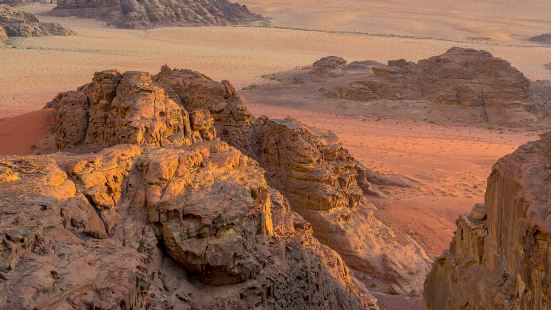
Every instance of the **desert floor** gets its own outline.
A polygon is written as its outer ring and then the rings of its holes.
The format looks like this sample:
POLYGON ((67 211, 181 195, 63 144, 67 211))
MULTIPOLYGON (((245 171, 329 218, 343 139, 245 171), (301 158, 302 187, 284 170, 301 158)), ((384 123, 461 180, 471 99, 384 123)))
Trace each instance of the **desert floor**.
MULTIPOLYGON (((531 79, 551 79, 551 72, 543 66, 551 61, 551 48, 527 41, 527 37, 551 31, 551 8, 547 0, 514 1, 510 0, 466 1, 423 0, 365 1, 357 0, 323 1, 305 0, 297 1, 243 0, 250 8, 272 18, 272 27, 228 27, 162 28, 146 30, 125 30, 109 28, 99 22, 72 18, 39 17, 44 21, 58 22, 76 31, 77 36, 10 39, 8 43, 0 46, 0 155, 30 153, 32 147, 46 132, 47 122, 53 118, 49 111, 30 112, 41 108, 59 92, 73 89, 89 81, 96 70, 112 69, 157 72, 162 65, 198 70, 217 80, 230 80, 238 89, 263 81, 262 75, 310 64, 323 56, 338 55, 351 61, 371 59, 383 62, 402 58, 414 61, 442 53, 454 45, 483 49, 509 61, 531 79)), ((403 174, 420 182, 419 188, 394 190, 388 198, 372 201, 377 205, 379 217, 395 229, 409 233, 421 243, 433 257, 446 248, 455 228, 455 220, 460 213, 468 212, 474 203, 483 201, 486 179, 494 162, 523 143, 536 138, 535 133, 440 125, 416 122, 351 118, 249 102, 249 106, 255 115, 297 118, 307 124, 332 130, 337 133, 342 143, 363 163, 382 172, 403 174)), ((33 13, 43 13, 52 8, 47 5, 32 5, 22 8, 33 13)))
MULTIPOLYGON (((427 5, 407 5, 413 11, 388 10, 388 17, 376 27, 368 23, 353 23, 346 27, 348 19, 340 15, 356 14, 356 21, 368 21, 372 15, 386 16, 387 9, 375 10, 360 1, 304 1, 243 1, 250 6, 273 18, 273 25, 318 29, 314 30, 298 30, 267 27, 179 27, 144 30, 128 30, 114 29, 92 20, 39 16, 44 21, 58 22, 76 31, 79 35, 67 37, 15 38, 0 47, 0 117, 14 115, 40 108, 58 92, 72 89, 89 81, 93 72, 106 69, 135 70, 157 72, 162 65, 199 70, 217 80, 226 79, 231 81, 239 88, 261 81, 262 75, 309 64, 323 56, 338 55, 351 61, 371 59, 384 62, 391 59, 416 60, 443 53, 450 47, 457 45, 488 50, 495 55, 506 59, 532 79, 548 79, 550 71, 543 66, 551 61, 551 46, 543 46, 526 41, 527 36, 551 30, 551 22, 537 19, 535 23, 540 32, 531 28, 521 35, 513 35, 518 27, 505 21, 503 25, 491 26, 510 34, 511 39, 490 39, 482 40, 466 37, 457 42, 455 32, 437 24, 441 18, 437 10, 430 16, 416 12, 427 5), (353 27, 363 33, 333 32, 342 28, 353 27), (285 22, 282 16, 296 16, 303 14, 292 23, 285 22), (410 30, 394 29, 391 34, 380 31, 387 28, 391 30, 394 24, 410 30), (437 36, 423 31, 428 28, 446 32, 437 36), (400 21, 404 15, 417 16, 417 23, 407 20, 400 21), (326 25, 330 21, 328 14, 334 17, 333 25, 326 25), (314 14, 318 19, 305 18, 314 14), (411 37, 411 31, 420 34, 411 37)), ((52 5, 31 5, 21 8, 37 14, 48 12, 52 5)), ((550 9, 541 8, 536 16, 551 14, 550 9)), ((491 9, 484 20, 492 20, 491 9)), ((510 10, 521 17, 523 11, 510 10)), ((526 18, 514 18, 517 24, 526 18)), ((466 16, 464 22, 459 19, 458 24, 467 24, 466 16)), ((397 7, 400 1, 392 4, 397 7)), ((529 26, 532 22, 524 21, 529 26)))

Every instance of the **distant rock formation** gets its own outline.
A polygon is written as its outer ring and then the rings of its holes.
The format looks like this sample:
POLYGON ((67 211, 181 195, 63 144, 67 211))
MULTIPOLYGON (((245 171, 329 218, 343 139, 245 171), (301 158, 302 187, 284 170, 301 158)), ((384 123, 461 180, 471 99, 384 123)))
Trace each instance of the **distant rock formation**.
POLYGON ((197 0, 122 1, 110 0, 95 2, 83 0, 59 0, 56 7, 50 12, 54 16, 75 16, 85 18, 92 18, 104 21, 111 25, 121 28, 147 28, 165 26, 202 26, 223 25, 242 24, 266 20, 261 16, 250 12, 246 6, 231 2, 227 0, 197 0))
POLYGON ((0 5, 4 5, 3 4, 11 6, 18 6, 28 4, 35 2, 40 2, 37 0, 0 0, 0 5))
POLYGON ((327 90, 327 95, 347 99, 364 101, 376 99, 389 99, 393 100, 408 99, 425 99, 440 104, 472 106, 495 105, 501 105, 511 102, 523 102, 529 99, 529 89, 530 83, 521 72, 511 66, 507 61, 494 57, 489 52, 454 47, 448 50, 445 54, 420 61, 416 63, 401 60, 389 61, 387 66, 364 62, 356 62, 346 66, 346 61, 342 59, 335 60, 331 63, 316 62, 309 74, 317 77, 326 70, 339 70, 341 74, 335 74, 334 77, 348 77, 352 81, 327 90), (359 73, 369 76, 353 76, 359 73))
POLYGON ((4 30, 0 31, 0 40, 2 37, 4 32, 7 37, 35 37, 55 35, 56 36, 65 36, 74 34, 71 30, 67 29, 56 23, 41 23, 37 17, 30 13, 21 11, 17 11, 5 5, 0 5, 0 28, 4 30))
POLYGON ((535 42, 540 43, 547 44, 551 45, 551 33, 545 33, 540 35, 539 35, 529 38, 529 40, 535 42))
POLYGON ((449 250, 436 261, 426 281, 424 295, 428 309, 529 309, 540 310, 549 309, 551 303, 551 209, 549 204, 551 156, 551 133, 542 135, 541 140, 523 145, 512 154, 501 159, 496 163, 488 180, 485 204, 475 206, 470 215, 461 216, 457 222, 458 228, 449 250))
MULTIPOLYGON (((246 96, 252 94, 254 98, 285 97, 281 101, 288 102, 293 96, 315 100, 323 100, 319 104, 335 105, 335 100, 344 100, 352 102, 375 102, 383 108, 388 101, 403 102, 404 107, 411 103, 413 109, 421 103, 427 107, 431 105, 442 111, 441 119, 453 118, 454 111, 475 121, 513 127, 531 125, 536 125, 547 120, 541 110, 551 110, 548 106, 534 98, 530 81, 507 61, 493 56, 488 52, 479 50, 453 47, 443 54, 422 60, 416 63, 404 60, 391 60, 386 65, 373 61, 357 61, 349 63, 344 59, 333 56, 325 57, 317 61, 311 66, 287 72, 273 74, 265 77, 274 81, 245 92, 246 96)), ((358 109, 367 109, 366 114, 372 111, 358 105, 358 109)), ((418 110, 411 113, 418 115, 424 112, 418 110)), ((387 115, 393 113, 386 108, 387 115)), ((434 117, 436 113, 427 117, 434 117)))

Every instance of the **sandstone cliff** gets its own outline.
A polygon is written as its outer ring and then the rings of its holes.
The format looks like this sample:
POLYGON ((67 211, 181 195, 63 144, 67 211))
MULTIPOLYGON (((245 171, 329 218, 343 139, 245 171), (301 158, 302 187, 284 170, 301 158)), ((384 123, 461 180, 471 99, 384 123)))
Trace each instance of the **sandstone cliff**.
POLYGON ((3 32, 10 37, 31 37, 55 35, 60 36, 65 36, 74 34, 71 30, 67 29, 56 23, 43 23, 34 15, 30 13, 21 11, 17 11, 5 5, 0 5, 0 40, 3 32))
POLYGON ((425 283, 425 299, 428 309, 549 309, 551 302, 551 230, 549 200, 551 156, 551 133, 542 136, 541 140, 524 145, 512 154, 501 159, 496 163, 488 180, 485 204, 477 205, 469 215, 460 216, 457 223, 458 227, 449 250, 435 262, 432 270, 425 283))
POLYGON ((291 210, 287 201, 277 190, 270 187, 259 164, 235 148, 216 138, 215 113, 203 108, 190 109, 190 104, 154 81, 163 77, 140 72, 120 73, 112 70, 97 73, 92 82, 75 91, 60 94, 48 106, 56 111, 56 120, 51 129, 51 151, 62 150, 48 155, 0 157, 0 292, 0 307, 10 308, 179 309, 239 309, 248 308, 301 309, 377 309, 376 302, 363 285, 353 278, 339 254, 315 240, 310 224, 291 210))
POLYGON ((120 1, 110 0, 102 1, 68 0, 59 0, 56 7, 51 11, 51 15, 62 16, 73 16, 98 19, 120 28, 147 28, 163 26, 203 26, 222 25, 241 24, 265 20, 259 15, 251 13, 246 6, 231 2, 227 0, 193 0, 129 1, 120 1))

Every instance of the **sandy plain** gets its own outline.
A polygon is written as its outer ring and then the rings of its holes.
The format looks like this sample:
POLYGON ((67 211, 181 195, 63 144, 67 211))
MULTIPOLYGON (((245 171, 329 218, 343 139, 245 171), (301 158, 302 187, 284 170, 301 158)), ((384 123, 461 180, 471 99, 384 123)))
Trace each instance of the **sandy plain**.
MULTIPOLYGON (((243 1, 252 8, 273 18, 273 26, 293 26, 318 30, 298 30, 267 27, 178 27, 143 30, 124 30, 110 28, 97 21, 72 18, 62 18, 39 15, 42 20, 58 22, 74 30, 79 34, 68 37, 12 38, 5 44, 0 43, 0 117, 14 115, 38 109, 59 92, 72 89, 89 81, 93 72, 113 68, 121 70, 137 70, 157 72, 162 65, 199 70, 217 80, 228 79, 239 88, 262 81, 262 75, 309 64, 323 56, 338 55, 351 61, 371 59, 383 62, 392 59, 418 60, 445 52, 449 47, 457 45, 488 50, 497 56, 507 59, 531 79, 549 79, 551 71, 544 66, 551 61, 551 46, 538 45, 523 39, 504 41, 463 39, 459 42, 441 37, 455 38, 451 30, 446 35, 431 37, 412 26, 410 31, 419 32, 417 37, 408 37, 409 32, 388 34, 378 32, 383 28, 392 29, 393 25, 402 25, 407 28, 408 20, 397 22, 400 18, 390 14, 383 24, 372 29, 369 23, 346 25, 347 18, 338 17, 342 14, 363 14, 361 20, 369 20, 372 14, 383 16, 384 11, 373 11, 361 1, 316 1, 304 0, 299 2, 291 1, 243 1), (292 24, 285 23, 281 16, 290 16, 299 14, 310 15, 322 9, 314 24, 309 18, 298 19, 292 24), (324 24, 328 14, 341 21, 334 26, 324 24), (347 27, 354 27, 359 33, 341 32, 347 27), (314 6, 313 13, 306 9, 310 5, 314 6)), ((424 28, 441 29, 437 22, 441 18, 436 16, 419 16, 424 28)), ((36 14, 42 14, 51 9, 53 5, 30 5, 21 8, 36 14)), ((551 23, 540 22, 541 32, 548 28, 551 33, 551 23)), ((405 14, 416 15, 416 10, 410 12, 406 10, 405 14)), ((551 9, 542 9, 538 14, 547 12, 551 9)), ((502 31, 509 33, 509 26, 502 31)), ((414 3, 405 7, 416 7, 414 3)))

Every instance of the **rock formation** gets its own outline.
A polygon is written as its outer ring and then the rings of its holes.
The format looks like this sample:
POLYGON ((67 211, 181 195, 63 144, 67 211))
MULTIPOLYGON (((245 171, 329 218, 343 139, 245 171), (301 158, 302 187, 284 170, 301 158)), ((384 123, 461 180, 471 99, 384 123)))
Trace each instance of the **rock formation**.
POLYGON ((542 34, 529 38, 529 40, 534 42, 546 44, 550 44, 551 46, 551 33, 545 33, 543 34, 542 34))
POLYGON ((511 66, 507 61, 494 57, 489 52, 453 47, 442 55, 432 57, 415 63, 402 60, 389 61, 387 66, 378 64, 374 62, 354 62, 347 66, 345 59, 339 59, 332 63, 327 62, 330 57, 318 61, 306 76, 311 75, 317 76, 326 70, 338 71, 342 74, 334 74, 335 78, 347 76, 351 81, 327 90, 327 95, 347 99, 364 101, 378 99, 425 99, 440 104, 472 106, 491 105, 502 105, 509 102, 523 102, 529 99, 529 80, 525 78, 521 72, 511 66))
MULTIPOLYGON (((405 116, 424 113, 420 106, 443 112, 441 118, 446 119, 456 114, 462 114, 476 122, 489 123, 506 126, 522 126, 544 122, 546 116, 539 112, 550 108, 534 99, 530 88, 531 82, 508 62, 496 57, 485 51, 454 47, 443 54, 422 60, 416 63, 404 60, 391 60, 386 65, 373 61, 357 61, 349 63, 344 59, 333 56, 322 58, 309 67, 267 76, 267 77, 278 82, 258 86, 253 90, 245 92, 246 96, 254 99, 275 97, 271 102, 290 102, 294 95, 297 106, 305 96, 328 106, 348 105, 351 109, 364 110, 367 115, 378 113, 377 106, 388 114, 393 112, 383 108, 401 102, 404 110, 411 105, 410 112, 404 111, 405 116), (353 104, 355 102, 370 102, 370 105, 353 104)), ((437 113, 425 117, 433 117, 437 113)))
POLYGON ((538 142, 532 142, 522 146, 512 154, 500 159, 495 165, 488 181, 485 204, 476 205, 470 215, 462 215, 457 222, 457 231, 448 251, 443 254, 435 263, 425 283, 425 299, 428 309, 549 309, 551 302, 551 234, 549 198, 549 187, 551 160, 551 133, 546 133, 538 142))
POLYGON ((29 4, 37 2, 40 2, 37 0, 0 0, 0 5, 4 4, 6 5, 13 6, 17 6, 29 4))
POLYGON ((416 242, 406 235, 398 235, 374 217, 373 208, 364 195, 379 195, 376 182, 382 185, 396 184, 385 178, 377 178, 376 174, 359 163, 338 143, 334 134, 305 126, 291 119, 275 120, 261 118, 255 123, 254 130, 257 143, 256 158, 265 170, 269 184, 279 190, 289 201, 293 208, 312 224, 315 236, 323 243, 340 253, 350 267, 364 274, 364 280, 371 286, 377 286, 379 291, 415 295, 420 292, 424 278, 429 269, 428 258, 424 251, 416 242))
POLYGON ((241 24, 265 20, 261 16, 250 12, 246 6, 231 2, 227 0, 186 0, 136 1, 118 1, 112 0, 93 2, 82 0, 59 0, 56 7, 51 11, 51 15, 62 16, 76 16, 84 18, 92 18, 104 21, 119 28, 147 28, 163 26, 203 26, 222 25, 241 24))
POLYGON ((367 195, 381 195, 385 186, 408 186, 407 181, 380 175, 362 166, 336 140, 333 134, 309 128, 293 120, 253 119, 229 82, 216 82, 195 71, 165 68, 157 76, 141 72, 121 73, 111 70, 96 73, 91 83, 57 96, 47 106, 55 111, 56 117, 48 138, 36 148, 37 152, 50 155, 2 158, 4 191, 0 196, 21 203, 9 208, 9 217, 0 226, 6 235, 20 223, 30 222, 25 245, 13 244, 12 237, 6 237, 2 254, 10 263, 1 270, 6 290, 22 279, 21 270, 37 270, 28 281, 44 283, 43 287, 29 284, 20 290, 10 289, 0 304, 37 306, 54 302, 55 306, 87 304, 99 307, 122 304, 136 308, 161 300, 167 305, 184 304, 193 307, 218 308, 244 306, 287 308, 375 308, 375 302, 365 287, 367 283, 381 292, 414 295, 420 294, 423 279, 429 268, 428 258, 421 247, 408 236, 396 234, 375 218, 367 195), (65 271, 61 268, 71 257, 89 257, 83 265, 73 265, 65 271), (47 249, 35 254, 37 241, 47 249), (76 271, 87 274, 85 279, 77 280, 76 271), (52 268, 55 276, 39 271, 52 268), (352 266, 357 277, 352 276, 346 264, 352 266), (23 206, 36 206, 24 213, 23 206), (25 188, 37 188, 30 193, 25 188))
MULTIPOLYGON (((95 74, 93 81, 77 90, 58 95, 48 106, 56 111, 56 122, 52 125, 50 141, 57 152, 48 155, 3 156, 0 161, 0 308, 19 308, 170 309, 247 309, 251 308, 300 309, 377 309, 376 302, 363 285, 353 277, 339 254, 315 240, 310 224, 291 210, 287 200, 265 180, 264 171, 256 161, 216 137, 217 128, 224 130, 226 123, 215 124, 215 118, 225 111, 213 103, 213 111, 196 105, 216 102, 216 92, 210 99, 190 90, 185 101, 173 90, 160 87, 170 69, 166 68, 157 76, 139 72, 120 73, 112 70, 95 74)), ((183 76, 192 71, 174 70, 173 86, 183 86, 183 76)), ((197 73, 194 81, 205 77, 197 73)))
POLYGON ((0 5, 0 38, 1 40, 3 31, 8 37, 34 37, 54 35, 59 36, 65 36, 74 34, 71 30, 67 29, 56 23, 43 23, 34 15, 30 13, 21 11, 16 11, 5 5, 0 5))

